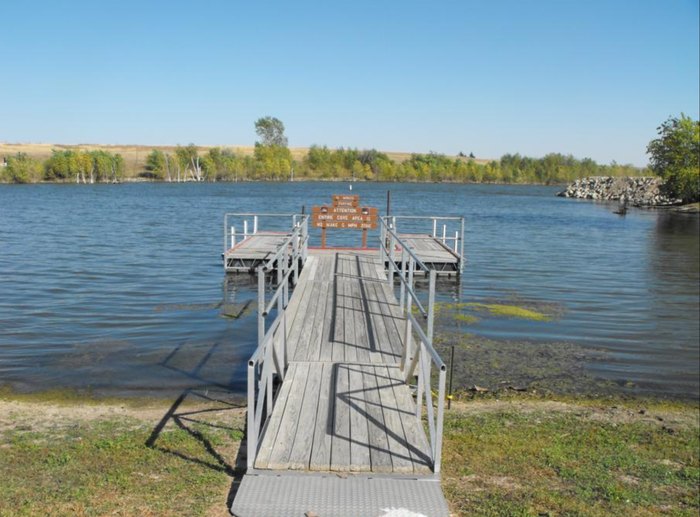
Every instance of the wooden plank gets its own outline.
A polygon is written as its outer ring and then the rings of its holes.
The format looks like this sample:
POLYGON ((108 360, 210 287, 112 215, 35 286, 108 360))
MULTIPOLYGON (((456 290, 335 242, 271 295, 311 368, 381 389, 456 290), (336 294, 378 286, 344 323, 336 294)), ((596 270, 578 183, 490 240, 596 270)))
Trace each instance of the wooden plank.
POLYGON ((425 432, 415 415, 415 403, 408 387, 401 378, 401 373, 399 368, 388 368, 389 375, 394 379, 393 388, 399 414, 404 428, 409 451, 413 465, 413 472, 420 474, 430 474, 432 467, 432 462, 430 449, 425 432))
POLYGON ((384 419, 385 429, 393 467, 393 472, 406 473, 413 472, 413 465, 408 447, 407 441, 393 389, 393 385, 395 382, 391 377, 386 366, 375 366, 375 371, 384 419))
POLYGON ((383 294, 383 285, 376 282, 370 282, 368 288, 371 297, 372 317, 373 326, 376 330, 377 340, 381 354, 381 358, 380 362, 384 364, 394 364, 400 359, 395 352, 396 345, 391 343, 391 337, 388 333, 382 305, 385 301, 383 294))
POLYGON ((312 299, 311 292, 313 291, 315 274, 318 266, 318 259, 315 257, 308 257, 307 263, 299 277, 299 281, 292 295, 292 298, 287 309, 288 313, 288 356, 290 359, 295 357, 297 348, 300 341, 300 337, 306 321, 309 317, 313 318, 313 311, 308 310, 312 299))
POLYGON ((332 327, 333 330, 331 342, 332 348, 331 359, 336 362, 342 362, 345 358, 345 317, 344 303, 345 299, 344 291, 346 284, 346 280, 344 277, 345 271, 344 267, 345 263, 344 256, 338 253, 335 261, 336 271, 333 277, 332 327))
POLYGON ((318 360, 325 361, 331 361, 333 352, 332 340, 334 335, 334 320, 333 322, 334 311, 335 295, 334 286, 336 267, 335 254, 325 258, 327 269, 327 274, 324 287, 327 289, 326 296, 323 301, 324 317, 319 327, 321 332, 318 344, 318 360))
POLYGON ((293 446, 289 459, 289 469, 299 469, 304 470, 309 468, 318 408, 323 372, 323 365, 314 364, 309 364, 307 383, 300 413, 298 417, 299 421, 293 446))
POLYGON ((368 429, 368 415, 365 400, 365 390, 363 380, 362 366, 357 365, 348 365, 349 377, 349 396, 350 414, 350 460, 349 471, 367 471, 371 470, 370 447, 368 429))
MULTIPOLYGON (((363 286, 365 297, 365 305, 367 312, 367 318, 371 332, 370 336, 372 344, 369 355, 372 363, 385 363, 387 358, 385 356, 384 350, 387 345, 387 339, 386 332, 383 325, 383 320, 380 307, 378 303, 376 291, 377 287, 376 282, 372 281, 365 281, 363 286)), ((371 273, 372 267, 366 263, 362 265, 362 276, 372 278, 371 273)))
POLYGON ((299 415, 301 408, 308 379, 309 363, 296 363, 296 369, 293 378, 288 380, 291 384, 291 388, 279 427, 279 431, 271 452, 269 461, 268 468, 273 469, 283 469, 288 468, 290 455, 297 431, 299 423, 299 415))
POLYGON ((328 363, 317 366, 322 369, 321 379, 315 424, 313 430, 313 441, 311 455, 309 465, 309 469, 313 471, 326 471, 330 469, 331 448, 333 428, 333 418, 332 409, 329 411, 332 386, 331 384, 332 376, 332 365, 328 363))
MULTIPOLYGON (((292 331, 299 312, 299 306, 304 298, 304 293, 308 285, 306 281, 314 266, 316 260, 311 260, 308 266, 301 274, 296 288, 291 292, 291 296, 285 313, 287 341, 287 358, 293 357, 296 340, 292 341, 291 336, 292 331)), ((284 337, 283 333, 278 331, 274 338, 275 346, 275 350, 281 355, 282 348, 281 343, 284 337)), ((302 312, 299 319, 303 319, 304 315, 302 312)), ((297 327, 302 323, 297 321, 297 327)))
MULTIPOLYGON (((357 279, 351 283, 351 291, 353 314, 354 327, 357 361, 365 363, 370 362, 370 344, 367 323, 367 316, 366 312, 360 284, 361 280, 357 279)), ((359 257, 355 257, 355 259, 352 270, 355 275, 360 275, 359 264, 359 257)))
POLYGON ((311 306, 314 310, 314 318, 306 321, 300 344, 299 351, 295 356, 295 360, 315 361, 320 359, 320 355, 321 343, 323 339, 323 329, 327 302, 328 298, 329 282, 327 281, 328 267, 328 260, 323 257, 319 266, 319 270, 317 274, 318 279, 315 283, 315 288, 312 294, 313 298, 311 306))
POLYGON ((306 303, 306 308, 304 311, 304 317, 295 334, 289 339, 295 343, 291 345, 294 349, 293 360, 302 361, 308 360, 309 352, 313 338, 312 333, 316 316, 319 292, 321 288, 321 282, 316 280, 317 276, 322 274, 320 260, 318 260, 314 277, 308 281, 309 285, 305 293, 306 303))
POLYGON ((335 387, 332 400, 333 410, 333 431, 331 457, 331 464, 330 466, 332 471, 348 471, 350 468, 350 434, 349 373, 347 365, 337 364, 333 364, 334 372, 334 383, 335 387))
POLYGON ((355 268, 355 257, 351 255, 346 255, 345 260, 345 273, 347 276, 344 281, 345 285, 344 289, 345 333, 345 341, 346 345, 345 358, 346 362, 357 362, 358 358, 358 347, 362 345, 358 342, 357 335, 357 320, 360 316, 356 314, 354 301, 353 286, 357 284, 355 268))
POLYGON ((259 439, 260 446, 255 463, 256 468, 266 469, 269 468, 269 461, 272 449, 276 441, 287 400, 290 394, 292 384, 291 380, 295 377, 296 364, 290 363, 287 373, 287 381, 283 382, 275 401, 274 408, 267 424, 264 428, 262 435, 259 439))
POLYGON ((373 367, 369 366, 363 366, 362 371, 365 403, 367 418, 368 432, 370 451, 371 471, 377 473, 383 473, 392 472, 392 462, 384 422, 384 417, 381 405, 381 401, 377 385, 376 375, 373 367))

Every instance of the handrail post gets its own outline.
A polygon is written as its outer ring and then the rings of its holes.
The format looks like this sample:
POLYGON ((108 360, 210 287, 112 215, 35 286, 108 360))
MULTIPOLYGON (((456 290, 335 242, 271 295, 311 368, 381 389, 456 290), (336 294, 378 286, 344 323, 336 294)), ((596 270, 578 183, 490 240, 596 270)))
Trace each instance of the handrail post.
POLYGON ((257 445, 258 431, 255 425, 255 408, 256 364, 251 360, 248 365, 247 392, 247 468, 253 468, 257 449, 257 445))
MULTIPOLYGON (((399 299, 400 303, 400 310, 402 313, 405 305, 404 301, 405 293, 405 283, 400 281, 400 295, 399 299)), ((401 257, 401 274, 402 278, 406 279, 406 268, 405 253, 402 248, 401 257)))
POLYGON ((224 217, 223 239, 223 249, 224 255, 227 250, 228 238, 229 231, 228 228, 228 214, 225 214, 224 217))
POLYGON ((428 339, 430 342, 429 344, 432 348, 433 344, 434 316, 435 295, 436 291, 436 279, 437 275, 436 271, 431 269, 429 275, 429 290, 428 311, 427 334, 428 339))
POLYGON ((389 286, 393 288, 393 282, 394 270, 395 266, 394 259, 394 239, 393 234, 390 233, 389 238, 389 267, 388 282, 389 286))
POLYGON ((433 469, 435 474, 439 474, 441 467, 441 454, 443 434, 444 414, 445 395, 446 375, 446 371, 444 368, 440 370, 439 379, 439 384, 437 410, 437 419, 436 434, 435 449, 433 455, 433 469))
POLYGON ((412 286, 413 271, 414 265, 413 259, 409 254, 408 263, 408 289, 406 289, 406 298, 404 303, 405 313, 404 345, 404 349, 400 365, 404 378, 408 373, 405 367, 414 359, 411 357, 412 349, 412 341, 411 322, 409 316, 411 314, 413 299, 408 291, 412 286))
POLYGON ((258 277, 258 348, 262 346, 263 339, 265 334, 265 318, 264 314, 265 308, 265 273, 263 267, 258 267, 257 271, 258 277))
POLYGON ((460 262, 460 272, 464 271, 463 270, 464 258, 464 242, 465 222, 464 217, 462 217, 461 220, 461 241, 460 262))

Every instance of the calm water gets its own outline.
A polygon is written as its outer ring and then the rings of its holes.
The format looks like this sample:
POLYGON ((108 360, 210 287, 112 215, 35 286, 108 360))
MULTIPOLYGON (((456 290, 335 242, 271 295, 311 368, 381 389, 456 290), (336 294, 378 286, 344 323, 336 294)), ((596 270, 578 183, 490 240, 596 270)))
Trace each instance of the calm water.
MULTIPOLYGON (((245 362, 255 345, 255 320, 251 310, 236 320, 222 315, 252 299, 251 283, 244 277, 225 285, 221 264, 223 214, 227 211, 297 212, 346 189, 344 184, 172 184, 0 186, 0 382, 23 390, 74 387, 101 393, 171 394, 192 386, 217 385, 244 391, 245 362), (225 292, 232 305, 221 305, 225 292)), ((516 186, 358 184, 354 190, 370 206, 386 207, 386 190, 391 188, 393 213, 464 215, 467 219, 466 253, 469 260, 461 289, 445 284, 440 297, 470 302, 512 300, 556 304, 562 316, 550 323, 485 318, 468 331, 493 339, 564 342, 605 351, 604 360, 589 364, 592 374, 621 383, 633 383, 638 392, 685 397, 698 397, 700 252, 698 217, 633 210, 625 218, 612 214, 609 206, 554 197, 557 188, 516 186)), ((359 240, 359 236, 346 233, 339 238, 359 240)))

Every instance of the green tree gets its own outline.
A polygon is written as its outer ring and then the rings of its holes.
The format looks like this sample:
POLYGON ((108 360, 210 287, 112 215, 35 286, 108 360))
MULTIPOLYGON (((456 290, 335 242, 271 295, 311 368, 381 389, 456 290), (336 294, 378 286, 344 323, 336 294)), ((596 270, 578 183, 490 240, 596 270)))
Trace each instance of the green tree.
POLYGON ((695 121, 681 113, 680 118, 670 117, 656 129, 659 137, 651 141, 647 148, 647 152, 650 156, 650 169, 664 180, 663 191, 670 197, 678 199, 688 203, 700 200, 700 121, 695 121))
POLYGON ((287 138, 284 134, 285 128, 283 122, 274 117, 267 116, 257 120, 255 123, 255 131, 261 139, 260 145, 268 146, 287 147, 287 138))
POLYGON ((192 143, 185 147, 177 146, 175 153, 178 162, 182 169, 190 173, 194 181, 203 181, 203 171, 201 165, 197 147, 192 143))
POLYGON ((31 158, 25 153, 19 153, 8 158, 4 173, 8 181, 15 183, 33 183, 39 181, 42 175, 41 166, 39 162, 31 158))
POLYGON ((145 176, 156 179, 162 179, 166 177, 167 167, 165 153, 158 149, 153 149, 147 157, 145 167, 146 171, 145 176))

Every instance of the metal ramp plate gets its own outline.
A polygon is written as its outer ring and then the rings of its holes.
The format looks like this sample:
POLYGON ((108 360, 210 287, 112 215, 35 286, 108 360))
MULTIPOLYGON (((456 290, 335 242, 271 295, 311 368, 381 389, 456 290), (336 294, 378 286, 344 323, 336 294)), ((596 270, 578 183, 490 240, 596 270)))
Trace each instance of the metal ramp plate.
POLYGON ((449 511, 438 478, 412 478, 353 476, 342 477, 332 474, 325 475, 281 474, 247 474, 243 478, 231 508, 231 513, 238 517, 449 517, 449 511))

